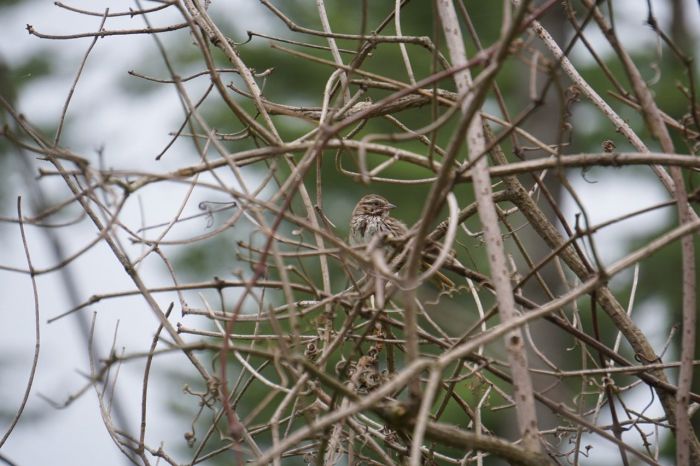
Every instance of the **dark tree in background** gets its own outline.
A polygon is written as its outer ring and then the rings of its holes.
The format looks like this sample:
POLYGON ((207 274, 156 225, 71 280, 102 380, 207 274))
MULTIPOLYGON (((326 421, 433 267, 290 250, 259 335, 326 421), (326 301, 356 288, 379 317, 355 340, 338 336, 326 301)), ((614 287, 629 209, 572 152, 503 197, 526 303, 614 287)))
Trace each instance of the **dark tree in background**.
MULTIPOLYGON (((27 412, 46 317, 40 306, 41 276, 57 273, 72 304, 49 319, 74 318, 81 329, 92 372, 84 389, 70 396, 67 406, 93 387, 107 432, 128 461, 137 464, 519 464, 700 464, 695 364, 696 353, 698 189, 700 127, 694 42, 683 19, 696 5, 673 0, 663 11, 671 20, 661 23, 653 2, 637 2, 647 17, 644 25, 627 21, 629 2, 582 0, 512 1, 295 1, 224 2, 169 0, 104 7, 56 3, 56 11, 99 22, 99 28, 57 35, 35 24, 25 29, 48 50, 58 50, 64 40, 83 40, 84 59, 71 65, 70 89, 56 121, 39 124, 17 104, 28 70, 51 75, 50 57, 39 55, 19 69, 0 69, 3 163, 22 173, 29 200, 3 189, 4 221, 21 240, 24 264, 0 264, 3 273, 30 277, 36 298, 27 298, 36 315, 36 354, 19 408, 3 414, 2 446, 27 412), (136 36, 150 52, 136 52, 123 90, 144 100, 163 94, 178 114, 167 115, 171 131, 157 151, 144 153, 133 135, 133 154, 116 153, 88 134, 70 135, 72 98, 90 83, 82 76, 101 43, 136 36), (94 328, 102 304, 129 296, 141 297, 119 312, 152 314, 149 344, 141 349, 96 341, 94 328), (398 206, 390 212, 408 225, 405 235, 379 235, 357 246, 347 239, 354 204, 367 193, 379 194, 398 206), (149 441, 160 418, 148 415, 151 371, 177 358, 169 383, 185 387, 177 399, 156 398, 185 412, 175 430, 187 445, 149 441), (131 282, 128 290, 112 292, 106 277, 100 289, 81 290, 72 272, 88 254, 97 249, 131 282), (613 256, 602 242, 605 232, 657 211, 668 212, 669 224, 636 231, 613 256), (592 207, 584 193, 600 179, 611 179, 621 197, 592 207), (631 199, 639 183, 664 191, 663 201, 641 207, 631 199), (53 256, 38 258, 26 230, 44 233, 53 256), (661 343, 639 324, 644 306, 654 308, 652 328, 667 340, 661 343), (121 368, 137 365, 144 372, 138 383, 117 383, 121 368), (654 50, 634 46, 634 27, 654 33, 654 50), (62 245, 80 229, 93 234, 77 251, 62 245), (140 423, 132 427, 126 413, 137 413, 140 423), (625 213, 605 216, 613 204, 625 213)), ((117 108, 123 94, 105 87, 93 110, 117 108)), ((128 109, 115 124, 129 121, 128 109)))

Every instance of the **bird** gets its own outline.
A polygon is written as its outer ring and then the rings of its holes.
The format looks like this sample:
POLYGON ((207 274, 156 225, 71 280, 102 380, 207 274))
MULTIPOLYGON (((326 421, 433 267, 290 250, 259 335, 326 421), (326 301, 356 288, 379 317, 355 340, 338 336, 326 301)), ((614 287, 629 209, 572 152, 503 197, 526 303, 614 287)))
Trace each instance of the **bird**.
MULTIPOLYGON (((397 207, 385 198, 376 194, 367 194, 358 201, 351 214, 349 241, 352 246, 367 245, 377 237, 393 240, 401 239, 407 235, 408 229, 404 223, 391 215, 391 210, 397 207)), ((436 272, 435 277, 441 286, 447 288, 454 288, 454 283, 442 273, 436 272)), ((395 242, 391 244, 385 244, 384 250, 387 255, 392 255, 400 251, 395 242)), ((428 244, 427 250, 429 254, 435 255, 440 247, 438 243, 428 244)), ((421 268, 427 269, 430 264, 424 260, 421 268)))
POLYGON ((361 198, 356 205, 352 212, 350 222, 350 244, 354 246, 368 244, 375 236, 380 235, 387 236, 395 239, 404 236, 408 230, 404 223, 390 215, 390 211, 396 207, 396 206, 380 195, 374 194, 370 194, 361 198))

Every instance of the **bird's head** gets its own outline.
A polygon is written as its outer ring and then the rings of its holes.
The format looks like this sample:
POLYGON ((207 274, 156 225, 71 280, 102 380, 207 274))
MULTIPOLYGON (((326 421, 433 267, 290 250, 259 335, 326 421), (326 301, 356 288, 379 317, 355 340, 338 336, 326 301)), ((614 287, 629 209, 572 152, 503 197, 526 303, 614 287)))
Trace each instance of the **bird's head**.
POLYGON ((384 197, 374 194, 370 194, 361 198, 358 202, 353 212, 353 215, 371 215, 384 217, 388 216, 390 210, 396 207, 396 206, 387 201, 384 197))

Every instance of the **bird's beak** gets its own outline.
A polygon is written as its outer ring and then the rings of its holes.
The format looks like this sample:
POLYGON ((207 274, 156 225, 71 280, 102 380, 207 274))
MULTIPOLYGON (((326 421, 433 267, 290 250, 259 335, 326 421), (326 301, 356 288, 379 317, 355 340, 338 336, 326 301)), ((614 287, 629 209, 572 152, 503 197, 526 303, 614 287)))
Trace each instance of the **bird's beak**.
POLYGON ((390 203, 386 203, 388 204, 386 206, 387 210, 390 210, 396 208, 397 206, 390 203))

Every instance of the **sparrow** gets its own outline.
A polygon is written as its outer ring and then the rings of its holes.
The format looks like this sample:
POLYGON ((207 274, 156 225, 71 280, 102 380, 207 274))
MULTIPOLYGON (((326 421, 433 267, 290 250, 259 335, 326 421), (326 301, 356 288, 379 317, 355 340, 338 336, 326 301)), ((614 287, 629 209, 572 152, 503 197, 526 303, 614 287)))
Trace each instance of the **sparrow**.
MULTIPOLYGON (((350 220, 350 229, 349 240, 351 245, 355 246, 368 244, 377 236, 391 240, 403 238, 408 232, 407 226, 401 221, 390 215, 391 210, 397 207, 379 194, 370 194, 361 198, 353 209, 350 220)), ((442 273, 437 272, 435 277, 443 287, 450 288, 454 287, 454 283, 442 273)), ((398 243, 385 243, 385 251, 387 255, 393 255, 400 252, 398 243)), ((428 254, 433 253, 437 254, 439 244, 433 243, 428 245, 427 250, 428 254)), ((426 270, 430 264, 424 260, 422 267, 426 270)))
POLYGON ((381 196, 374 194, 369 194, 360 199, 353 210, 350 222, 350 244, 354 246, 359 245, 368 244, 377 235, 381 235, 396 239, 405 235, 408 230, 404 223, 390 215, 390 211, 396 207, 381 196))

